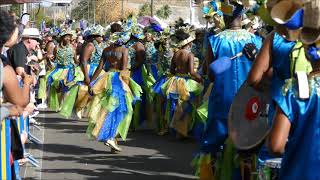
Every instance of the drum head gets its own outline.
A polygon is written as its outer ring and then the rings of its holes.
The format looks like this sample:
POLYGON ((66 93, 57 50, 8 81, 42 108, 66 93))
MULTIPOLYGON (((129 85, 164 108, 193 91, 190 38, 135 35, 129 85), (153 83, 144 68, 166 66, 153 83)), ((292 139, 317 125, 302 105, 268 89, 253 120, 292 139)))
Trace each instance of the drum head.
POLYGON ((230 108, 228 120, 229 135, 235 146, 237 148, 241 150, 246 150, 251 149, 255 147, 261 143, 267 135, 270 129, 268 123, 268 110, 269 106, 268 104, 270 100, 268 93, 264 92, 260 92, 249 86, 245 82, 241 87, 236 95, 230 108))

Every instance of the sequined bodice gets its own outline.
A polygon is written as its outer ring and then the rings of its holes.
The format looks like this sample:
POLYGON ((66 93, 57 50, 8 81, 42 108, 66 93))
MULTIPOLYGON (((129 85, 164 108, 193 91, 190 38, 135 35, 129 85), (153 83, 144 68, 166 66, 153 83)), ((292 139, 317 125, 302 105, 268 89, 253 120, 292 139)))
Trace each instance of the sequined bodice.
POLYGON ((162 71, 167 72, 169 71, 171 65, 171 61, 173 56, 173 52, 170 50, 166 50, 168 51, 160 52, 159 51, 158 55, 160 66, 162 70, 162 71))
POLYGON ((61 48, 59 45, 58 48, 56 56, 56 62, 58 65, 67 66, 73 64, 73 60, 74 56, 73 48, 69 45, 68 47, 61 48))
POLYGON ((133 46, 138 42, 133 40, 129 42, 126 46, 128 49, 128 69, 132 69, 130 68, 135 66, 136 51, 133 46))
POLYGON ((148 63, 152 62, 150 63, 154 64, 158 63, 157 50, 155 47, 153 42, 147 42, 145 43, 146 55, 146 62, 148 63))
POLYGON ((101 58, 103 51, 106 46, 104 43, 102 43, 99 45, 97 41, 94 40, 93 42, 95 49, 92 53, 91 60, 90 58, 90 63, 97 64, 99 64, 99 62, 101 58))

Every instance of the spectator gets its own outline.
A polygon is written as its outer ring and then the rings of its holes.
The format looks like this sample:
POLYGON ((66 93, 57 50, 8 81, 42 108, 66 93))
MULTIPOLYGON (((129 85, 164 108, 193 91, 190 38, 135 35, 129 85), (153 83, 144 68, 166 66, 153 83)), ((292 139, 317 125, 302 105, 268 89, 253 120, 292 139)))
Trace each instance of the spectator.
POLYGON ((27 57, 31 52, 36 50, 36 48, 39 44, 38 41, 40 41, 40 33, 38 29, 34 28, 28 28, 24 30, 22 34, 22 38, 21 42, 15 45, 10 49, 8 51, 8 56, 11 62, 12 67, 15 69, 17 75, 24 76, 24 74, 31 74, 31 67, 26 65, 27 61, 27 57))

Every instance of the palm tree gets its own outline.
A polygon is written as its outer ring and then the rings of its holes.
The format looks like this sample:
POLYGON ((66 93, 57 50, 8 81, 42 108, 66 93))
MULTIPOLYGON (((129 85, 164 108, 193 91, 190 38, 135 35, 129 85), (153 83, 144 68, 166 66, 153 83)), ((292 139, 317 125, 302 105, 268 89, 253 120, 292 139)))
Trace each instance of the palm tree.
POLYGON ((164 19, 168 19, 172 12, 170 7, 169 5, 165 5, 163 6, 158 10, 157 10, 156 14, 159 18, 164 19))

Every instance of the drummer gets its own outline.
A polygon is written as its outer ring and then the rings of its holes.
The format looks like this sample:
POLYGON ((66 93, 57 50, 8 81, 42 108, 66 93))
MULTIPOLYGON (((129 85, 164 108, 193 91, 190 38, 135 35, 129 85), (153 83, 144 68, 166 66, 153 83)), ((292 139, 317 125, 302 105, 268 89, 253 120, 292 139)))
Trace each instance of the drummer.
MULTIPOLYGON (((230 68, 223 71, 218 67, 223 67, 226 61, 219 61, 219 58, 226 57, 233 57, 238 53, 243 51, 245 45, 250 43, 260 49, 261 45, 261 39, 244 29, 241 29, 241 19, 244 12, 244 7, 236 2, 230 3, 235 7, 232 16, 224 15, 226 30, 214 36, 209 37, 210 46, 206 60, 208 64, 212 67, 210 63, 214 62, 215 69, 209 69, 209 78, 215 82, 209 98, 209 108, 207 124, 207 128, 204 134, 204 137, 201 142, 201 152, 204 154, 210 154, 217 158, 216 160, 222 160, 225 164, 221 164, 224 168, 219 169, 225 172, 215 172, 224 177, 218 177, 218 179, 232 179, 232 174, 233 167, 224 165, 228 164, 233 165, 233 160, 234 154, 224 154, 222 159, 215 156, 221 152, 223 152, 221 147, 225 144, 228 136, 227 117, 230 106, 235 95, 242 84, 246 79, 252 63, 247 56, 238 57, 230 62, 231 64, 230 68)), ((236 152, 233 150, 229 151, 230 152, 236 152)), ((227 149, 228 147, 223 148, 227 149)))
MULTIPOLYGON (((290 58, 293 49, 296 49, 298 36, 297 30, 290 30, 284 25, 277 24, 275 31, 270 34, 264 41, 262 49, 259 53, 254 63, 250 72, 247 80, 248 84, 258 89, 266 89, 261 87, 262 83, 261 82, 264 78, 264 81, 270 81, 270 91, 271 99, 281 95, 282 90, 281 89, 287 79, 291 78, 292 73, 290 69, 290 58)), ((270 154, 264 145, 259 153, 259 161, 262 165, 266 159, 275 158, 275 156, 270 154)), ((274 118, 275 110, 275 105, 271 100, 270 103, 268 115, 270 127, 274 118)), ((271 12, 278 8, 282 4, 277 4, 271 8, 271 12)))
MULTIPOLYGON (((273 98, 273 100, 276 104, 276 111, 273 124, 268 141, 269 148, 273 153, 280 154, 284 153, 280 171, 279 179, 284 180, 304 179, 313 180, 319 179, 320 175, 319 166, 320 168, 320 145, 319 141, 320 107, 319 101, 320 97, 320 88, 319 84, 320 80, 320 45, 320 35, 319 30, 320 24, 314 23, 315 22, 320 22, 320 12, 317 10, 320 8, 320 4, 313 0, 304 4, 304 16, 306 17, 304 22, 300 37, 305 46, 310 45, 306 48, 299 48, 300 53, 305 50, 307 56, 312 65, 313 70, 307 77, 299 72, 296 77, 294 77, 286 81, 279 96, 273 98), (301 80, 303 76, 305 76, 305 80, 301 80), (303 93, 302 89, 306 89, 305 93, 303 93), (312 21, 311 23, 308 19, 312 21)), ((306 57, 304 56, 300 56, 297 60, 298 61, 306 57)))

